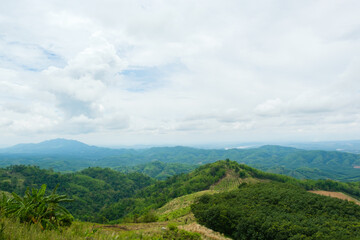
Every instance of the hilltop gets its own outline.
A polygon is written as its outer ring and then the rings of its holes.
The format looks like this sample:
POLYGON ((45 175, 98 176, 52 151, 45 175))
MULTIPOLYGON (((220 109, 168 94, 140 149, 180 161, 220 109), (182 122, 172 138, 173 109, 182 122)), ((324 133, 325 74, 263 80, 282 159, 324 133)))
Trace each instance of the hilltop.
MULTIPOLYGON (((52 186, 60 182, 59 193, 68 193, 75 201, 69 204, 65 205, 77 219, 106 224, 97 224, 98 234, 96 239, 111 235, 127 236, 131 239, 138 239, 140 235, 145 239, 153 239, 153 236, 163 236, 162 228, 167 228, 169 223, 176 224, 178 229, 199 233, 204 239, 226 239, 220 232, 228 236, 238 238, 233 233, 239 234, 239 227, 236 231, 225 226, 235 226, 225 219, 232 219, 248 224, 244 229, 249 229, 252 224, 258 233, 262 234, 264 229, 275 227, 277 232, 283 232, 284 236, 299 236, 296 226, 291 232, 281 230, 281 224, 285 226, 295 226, 298 220, 317 222, 316 229, 299 228, 305 236, 312 240, 315 233, 332 236, 332 232, 326 232, 328 228, 334 227, 345 236, 352 236, 359 232, 351 226, 356 226, 356 222, 360 221, 360 216, 353 213, 360 211, 360 207, 354 203, 315 194, 308 192, 310 190, 317 190, 339 192, 349 195, 356 200, 360 199, 360 183, 344 183, 327 180, 299 180, 283 175, 267 173, 237 162, 228 160, 202 165, 189 173, 174 176, 162 181, 152 179, 140 173, 122 173, 110 169, 90 168, 74 173, 63 174, 30 166, 15 166, 0 170, 0 190, 14 191, 20 193, 27 187, 36 187, 45 182, 52 186), (279 225, 267 225, 259 228, 259 222, 267 222, 263 217, 269 211, 274 213, 282 222, 271 221, 279 225), (237 220, 237 210, 248 216, 259 214, 255 223, 250 219, 237 220), (317 208, 322 209, 319 217, 303 214, 302 209, 312 209, 317 208), (250 208, 233 208, 229 213, 227 206, 239 205, 235 201, 241 201, 241 206, 252 206, 251 204, 265 203, 261 208, 256 205, 250 208), (329 214, 338 222, 327 221, 322 216, 329 214), (283 201, 274 211, 273 204, 279 202, 283 201), (231 212, 236 212, 231 217, 221 218, 231 212), (219 207, 214 210, 205 204, 219 207), (218 214, 216 209, 223 211, 225 215, 218 214), (238 196, 249 196, 245 198, 238 198, 238 196), (289 207, 298 211, 289 211, 289 207), (343 231, 346 227, 350 232, 343 231)), ((91 227, 80 223, 82 229, 91 227)), ((250 232, 243 233, 252 236, 250 232)))

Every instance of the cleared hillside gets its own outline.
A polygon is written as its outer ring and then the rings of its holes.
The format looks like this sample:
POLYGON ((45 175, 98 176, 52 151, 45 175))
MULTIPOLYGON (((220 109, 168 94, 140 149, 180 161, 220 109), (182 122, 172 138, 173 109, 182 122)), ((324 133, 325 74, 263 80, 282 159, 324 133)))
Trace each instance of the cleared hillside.
POLYGON ((360 201, 343 193, 339 192, 326 191, 318 190, 312 190, 314 191, 309 191, 309 192, 325 196, 336 198, 353 202, 357 204, 358 205, 360 205, 360 201))

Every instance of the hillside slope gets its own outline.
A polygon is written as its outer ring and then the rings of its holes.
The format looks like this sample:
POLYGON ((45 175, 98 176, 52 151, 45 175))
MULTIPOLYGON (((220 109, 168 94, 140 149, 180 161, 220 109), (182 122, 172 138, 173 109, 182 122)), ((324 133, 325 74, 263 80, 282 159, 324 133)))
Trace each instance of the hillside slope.
POLYGON ((207 194, 202 196, 198 201, 193 204, 191 209, 194 214, 197 221, 205 226, 222 233, 235 239, 352 239, 357 239, 360 235, 360 230, 359 226, 360 218, 360 207, 354 203, 338 199, 322 196, 308 192, 303 188, 289 184, 274 182, 267 182, 250 185, 242 186, 238 190, 211 195, 207 194))
POLYGON ((125 198, 133 196, 137 190, 141 189, 154 183, 156 181, 149 177, 139 173, 134 173, 124 174, 114 170, 97 168, 88 168, 79 172, 64 174, 42 169, 32 166, 25 166, 21 165, 0 169, 0 190, 22 194, 24 193, 26 188, 38 188, 43 184, 47 184, 49 190, 54 189, 57 184, 59 184, 58 192, 61 194, 66 194, 75 200, 73 203, 64 204, 77 219, 89 221, 102 221, 98 213, 102 209, 106 206, 125 198))
POLYGON ((179 229, 183 229, 201 234, 204 239, 226 239, 223 235, 215 232, 221 232, 238 240, 240 232, 251 239, 254 232, 262 235, 264 239, 291 239, 288 237, 302 237, 301 233, 311 239, 317 234, 321 237, 334 237, 333 232, 332 228, 346 236, 351 236, 358 233, 358 214, 359 208, 356 204, 337 199, 332 199, 307 192, 309 190, 339 191, 349 194, 355 198, 360 198, 360 183, 344 183, 327 180, 299 180, 282 175, 267 173, 237 162, 228 160, 203 165, 189 173, 177 175, 162 181, 157 181, 138 173, 123 174, 110 169, 89 168, 77 173, 63 174, 28 166, 15 166, 0 170, 0 190, 12 191, 3 187, 11 187, 17 191, 23 190, 28 186, 38 186, 43 183, 49 184, 49 189, 60 182, 59 192, 66 193, 76 200, 66 207, 78 218, 85 220, 106 223, 111 223, 111 225, 97 225, 106 233, 117 234, 121 236, 132 236, 127 239, 137 239, 142 236, 152 240, 151 236, 159 236, 163 235, 162 228, 171 223, 177 224, 179 229), (301 211, 314 212, 314 209, 319 209, 319 219, 301 211), (297 222, 305 223, 316 222, 316 226, 312 230, 297 222), (266 229, 273 229, 277 233, 276 238, 266 229), (248 218, 242 219, 238 216, 256 216, 256 219, 248 218), (253 229, 253 232, 244 232, 244 229, 253 229), (280 220, 269 219, 274 215, 280 220), (243 222, 246 226, 240 226, 239 222, 243 222), (228 226, 239 226, 234 229, 228 226), (245 206, 243 208, 233 206, 245 206))

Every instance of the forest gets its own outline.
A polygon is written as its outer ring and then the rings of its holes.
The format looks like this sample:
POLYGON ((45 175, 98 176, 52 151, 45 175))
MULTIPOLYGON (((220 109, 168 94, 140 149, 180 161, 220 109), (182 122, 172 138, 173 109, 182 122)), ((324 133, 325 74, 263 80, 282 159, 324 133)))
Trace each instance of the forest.
POLYGON ((289 184, 271 182, 252 185, 241 185, 238 190, 230 192, 211 195, 205 195, 199 198, 197 202, 192 206, 192 210, 197 220, 202 224, 217 231, 222 232, 234 239, 303 239, 354 239, 360 236, 360 230, 359 226, 360 216, 360 206, 354 203, 332 198, 317 195, 310 193, 299 187, 289 184))
POLYGON ((90 146, 75 140, 55 139, 36 144, 22 144, 0 150, 0 166, 4 167, 12 165, 36 165, 42 168, 63 172, 74 172, 89 167, 105 167, 114 168, 123 172, 139 171, 159 179, 164 179, 171 175, 189 171, 200 165, 214 162, 220 159, 230 159, 268 172, 282 174, 301 179, 330 179, 342 181, 360 181, 359 169, 353 166, 360 166, 360 155, 351 153, 336 151, 304 150, 295 148, 269 145, 254 148, 240 149, 203 149, 187 147, 157 147, 141 149, 115 149, 90 146), (158 162, 168 164, 167 168, 162 166, 158 162))
MULTIPOLYGON (((358 234, 360 207, 354 203, 313 194, 307 190, 318 190, 342 192, 355 199, 360 199, 360 182, 342 182, 330 180, 301 180, 284 175, 269 173, 227 159, 203 165, 188 173, 181 173, 168 177, 164 180, 159 180, 135 171, 144 171, 144 165, 128 170, 124 173, 108 168, 93 167, 70 173, 61 173, 33 166, 17 165, 0 169, 0 190, 6 193, 12 192, 20 197, 29 189, 42 189, 43 194, 51 194, 51 190, 57 188, 57 193, 72 201, 59 204, 69 211, 76 221, 83 221, 106 224, 147 223, 163 221, 172 221, 178 218, 183 220, 176 220, 184 223, 184 215, 187 220, 192 212, 198 222, 211 229, 236 239, 329 239, 340 236, 345 236, 351 239, 358 234), (171 202, 185 197, 191 201, 183 208, 173 209, 174 214, 161 215, 160 209, 171 202), (191 196, 198 193, 199 199, 191 196), (43 183, 47 185, 45 192, 43 183)), ((155 174, 164 168, 158 167, 155 174)), ((154 166, 162 166, 158 162, 154 166)))

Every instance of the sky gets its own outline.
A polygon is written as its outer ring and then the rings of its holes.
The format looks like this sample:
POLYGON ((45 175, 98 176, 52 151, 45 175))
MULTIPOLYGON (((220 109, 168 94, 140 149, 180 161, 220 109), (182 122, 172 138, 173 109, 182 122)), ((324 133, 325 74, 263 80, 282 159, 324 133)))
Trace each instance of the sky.
POLYGON ((0 147, 25 142, 36 142, 59 137, 79 140, 89 144, 104 145, 159 145, 164 144, 187 145, 206 143, 265 141, 315 141, 360 139, 360 1, 354 0, 255 0, 251 1, 237 0, 216 1, 212 0, 112 0, 43 1, 37 0, 2 1, 0 11, 0 147))

